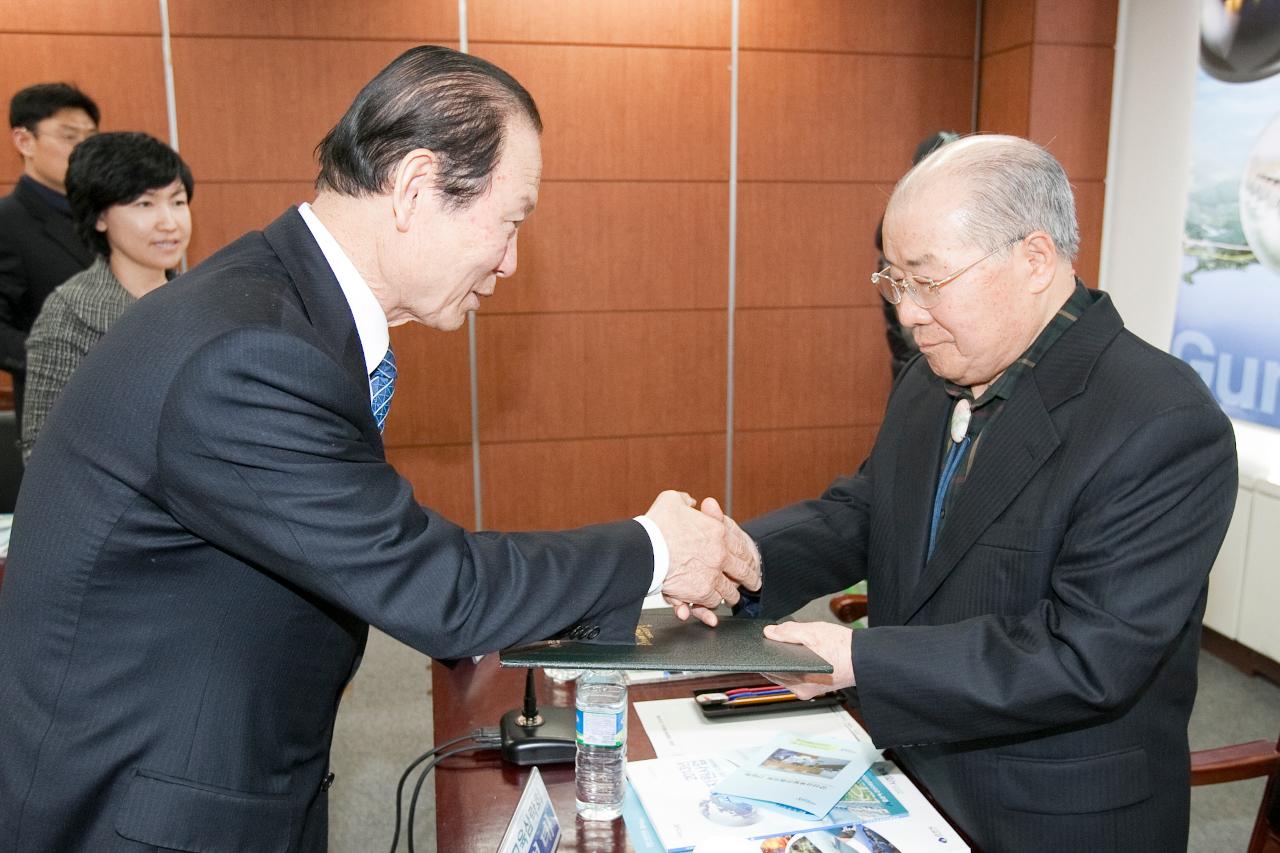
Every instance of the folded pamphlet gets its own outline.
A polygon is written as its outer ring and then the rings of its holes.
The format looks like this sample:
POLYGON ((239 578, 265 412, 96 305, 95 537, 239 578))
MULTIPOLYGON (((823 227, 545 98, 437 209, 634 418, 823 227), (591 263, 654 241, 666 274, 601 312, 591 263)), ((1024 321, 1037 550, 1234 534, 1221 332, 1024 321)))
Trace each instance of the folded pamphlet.
POLYGON ((812 819, 822 819, 829 813, 879 756, 871 746, 852 741, 786 734, 779 737, 751 760, 714 785, 712 793, 726 797, 744 798, 795 810, 812 819))

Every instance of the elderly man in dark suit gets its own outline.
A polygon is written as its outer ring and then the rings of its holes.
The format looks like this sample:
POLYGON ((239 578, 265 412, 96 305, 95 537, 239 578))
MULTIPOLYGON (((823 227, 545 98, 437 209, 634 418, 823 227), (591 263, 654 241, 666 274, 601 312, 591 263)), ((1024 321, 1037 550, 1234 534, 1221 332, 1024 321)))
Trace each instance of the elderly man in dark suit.
POLYGON ((91 264, 94 255, 75 232, 64 184, 70 152, 79 142, 96 132, 100 116, 94 101, 74 87, 64 83, 47 83, 26 87, 11 98, 9 118, 13 143, 23 159, 23 172, 13 192, 0 200, 0 368, 13 375, 16 421, 21 423, 25 370, 25 339, 46 298, 56 287, 91 264))
POLYGON ((622 642, 632 637, 644 595, 656 592, 714 624, 709 608, 760 583, 747 553, 726 562, 732 525, 709 500, 700 513, 687 496, 665 491, 642 517, 558 533, 471 533, 414 501, 411 486, 386 463, 381 433, 396 375, 387 326, 412 321, 452 330, 516 267, 517 230, 536 204, 541 168, 540 119, 529 92, 495 65, 444 48, 420 47, 404 53, 367 85, 321 145, 317 199, 242 238, 132 308, 92 351, 66 386, 36 446, 17 509, 7 577, 0 591, 0 704, 7 720, 0 741, 0 847, 7 851, 319 851, 326 847, 330 741, 341 689, 357 665, 370 623, 427 654, 454 659, 560 633, 622 642))
POLYGON ((1071 189, 1061 166, 1042 148, 1019 138, 980 135, 950 143, 908 172, 891 197, 883 226, 887 267, 872 278, 922 350, 895 383, 874 449, 856 474, 837 480, 820 498, 776 511, 744 526, 763 554, 763 596, 748 605, 776 618, 816 596, 867 578, 870 628, 856 633, 840 625, 790 622, 765 629, 773 638, 806 644, 837 667, 834 676, 795 683, 802 695, 855 683, 863 717, 876 745, 892 748, 982 851, 1173 851, 1186 847, 1189 802, 1187 724, 1195 694, 1197 657, 1209 572, 1233 510, 1237 473, 1232 427, 1192 369, 1127 332, 1109 296, 1085 289, 1071 267, 1079 241, 1071 189))

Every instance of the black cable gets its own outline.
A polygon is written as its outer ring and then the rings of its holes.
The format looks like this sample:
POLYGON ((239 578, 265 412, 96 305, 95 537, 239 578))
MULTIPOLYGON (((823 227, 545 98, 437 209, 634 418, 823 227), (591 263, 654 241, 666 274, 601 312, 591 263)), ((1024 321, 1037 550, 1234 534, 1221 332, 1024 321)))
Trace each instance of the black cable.
MULTIPOLYGON (((403 789, 409 775, 422 762, 444 749, 466 740, 473 740, 487 749, 501 745, 500 729, 496 727, 477 728, 468 734, 454 738, 436 746, 420 755, 410 763, 402 774, 397 785, 395 801, 395 825, 390 853, 396 853, 401 828, 401 804, 403 789)), ((432 762, 432 766, 439 761, 432 762)), ((412 840, 410 844, 412 850, 412 840)))
POLYGON ((401 776, 396 789, 395 806, 395 828, 391 845, 390 853, 396 853, 400 833, 401 817, 401 801, 403 789, 408 777, 414 768, 439 751, 459 742, 473 738, 475 734, 468 734, 450 740, 425 752, 410 763, 401 776))
POLYGON ((463 753, 493 749, 498 745, 486 743, 481 743, 461 747, 441 753, 427 763, 421 772, 411 796, 408 817, 407 837, 409 853, 415 853, 414 840, 414 819, 418 796, 427 776, 436 765, 449 758, 463 753))

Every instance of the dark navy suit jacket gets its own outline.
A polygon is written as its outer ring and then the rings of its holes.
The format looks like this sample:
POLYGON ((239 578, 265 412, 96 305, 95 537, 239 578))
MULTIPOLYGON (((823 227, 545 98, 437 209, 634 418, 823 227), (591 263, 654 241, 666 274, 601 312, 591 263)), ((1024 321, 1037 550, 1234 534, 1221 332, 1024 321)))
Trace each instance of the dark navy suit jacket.
POLYGON ((1094 303, 1018 382, 1002 413, 982 434, 982 446, 932 557, 926 561, 926 539, 951 399, 922 357, 911 362, 893 390, 874 449, 857 474, 836 481, 820 499, 788 507, 744 525, 760 545, 764 562, 763 611, 772 617, 788 613, 814 597, 868 579, 870 629, 854 633, 851 652, 862 714, 876 744, 893 749, 982 851, 1172 851, 1186 846, 1189 793, 1187 725, 1196 690, 1196 664, 1209 570, 1224 536, 1236 496, 1237 466, 1231 425, 1190 367, 1127 333, 1108 296, 1094 293, 1094 303))
POLYGON ((302 218, 292 209, 262 232, 251 233, 136 305, 86 358, 58 400, 31 461, 18 505, 0 609, 0 846, 7 851, 313 851, 325 847, 330 739, 342 687, 357 666, 370 623, 430 656, 456 658, 551 636, 578 623, 601 628, 601 640, 631 638, 652 573, 652 548, 643 527, 630 520, 561 533, 471 533, 415 502, 411 487, 388 463, 372 413, 360 344, 346 300, 302 218))
POLYGON ((23 178, 15 187, 12 194, 0 199, 0 368, 14 374, 16 420, 20 425, 25 375, 25 339, 45 300, 54 289, 73 275, 87 268, 93 260, 93 254, 77 236, 70 216, 53 208, 42 198, 30 178, 23 178))

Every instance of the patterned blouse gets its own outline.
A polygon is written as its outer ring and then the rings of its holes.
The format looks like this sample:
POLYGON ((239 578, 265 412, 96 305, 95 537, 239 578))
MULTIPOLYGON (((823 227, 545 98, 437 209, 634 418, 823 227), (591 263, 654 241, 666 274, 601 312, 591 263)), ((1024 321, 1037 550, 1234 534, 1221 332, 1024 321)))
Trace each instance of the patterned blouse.
POLYGON ((69 278, 47 298, 26 340, 27 359, 26 386, 20 445, 24 461, 29 457, 35 441, 61 390, 83 358, 127 308, 137 301, 115 277, 105 259, 99 256, 88 269, 69 278))

